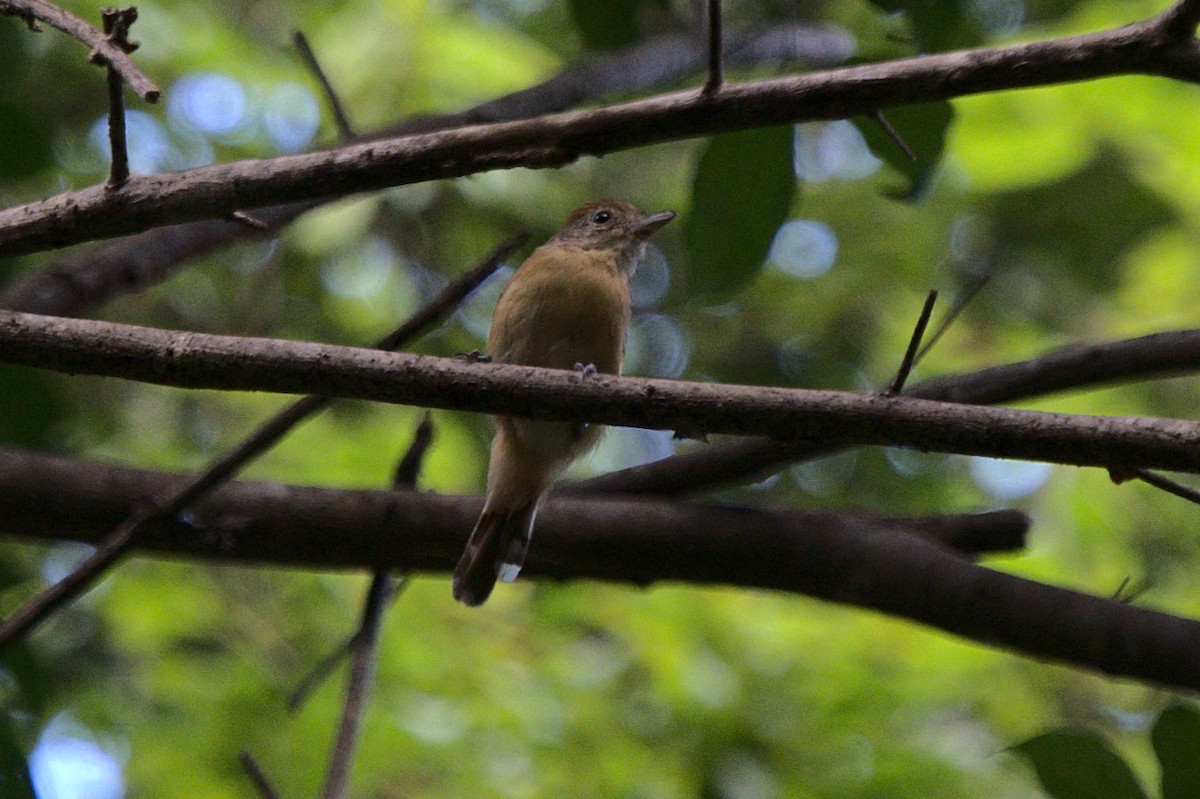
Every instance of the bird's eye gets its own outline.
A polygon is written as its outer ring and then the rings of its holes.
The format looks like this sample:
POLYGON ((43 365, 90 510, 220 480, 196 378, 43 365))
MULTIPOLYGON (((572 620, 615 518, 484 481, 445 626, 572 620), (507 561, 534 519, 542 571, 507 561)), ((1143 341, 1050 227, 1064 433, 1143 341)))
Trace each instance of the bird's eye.
POLYGON ((593 223, 598 224, 604 224, 611 220, 612 214, 608 211, 602 210, 595 213, 592 218, 593 223))

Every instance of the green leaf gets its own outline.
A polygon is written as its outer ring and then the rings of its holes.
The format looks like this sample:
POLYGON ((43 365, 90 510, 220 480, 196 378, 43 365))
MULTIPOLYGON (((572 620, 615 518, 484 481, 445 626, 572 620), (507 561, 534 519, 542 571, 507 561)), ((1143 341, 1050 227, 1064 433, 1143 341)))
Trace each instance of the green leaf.
POLYGON ((1024 755, 1032 764, 1045 791, 1056 799, 1145 799, 1145 794, 1128 766, 1101 737, 1062 730, 1057 730, 1035 737, 1013 747, 1012 750, 1024 755))
POLYGON ((776 231, 787 218, 799 185, 792 166, 793 132, 790 125, 725 134, 713 138, 702 153, 693 182, 690 211, 683 230, 691 264, 690 294, 711 301, 723 301, 748 284, 761 270, 776 231))
POLYGON ((570 0, 570 9, 577 28, 586 46, 590 49, 613 49, 627 46, 638 40, 638 32, 637 18, 641 0, 570 0))
POLYGON ((1193 799, 1200 796, 1200 712, 1190 706, 1174 705, 1160 715, 1151 732, 1151 739, 1161 767, 1161 799, 1193 799))
POLYGON ((879 120, 867 117, 857 117, 852 120, 862 133, 873 153, 888 163, 908 179, 909 185, 903 196, 912 197, 919 193, 935 170, 945 149, 947 134, 955 116, 953 108, 949 102, 940 102, 891 108, 883 112, 884 117, 916 158, 912 159, 886 130, 879 120))
POLYGON ((1115 152, 1104 150, 1085 167, 1060 181, 1035 187, 991 195, 982 208, 993 224, 996 237, 1010 251, 1027 258, 1034 253, 1041 262, 1057 265, 1060 271, 1069 270, 1071 281, 1095 291, 1111 291, 1120 286, 1124 276, 1121 258, 1125 252, 1144 239, 1150 230, 1178 223, 1178 211, 1138 181, 1125 159, 1115 152))

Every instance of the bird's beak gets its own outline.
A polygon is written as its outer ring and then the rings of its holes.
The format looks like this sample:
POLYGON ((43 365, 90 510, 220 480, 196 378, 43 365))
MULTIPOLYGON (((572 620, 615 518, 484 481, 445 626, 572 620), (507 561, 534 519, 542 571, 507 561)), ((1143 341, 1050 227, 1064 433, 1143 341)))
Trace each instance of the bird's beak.
POLYGON ((664 211, 648 216, 636 224, 634 232, 637 237, 644 240, 675 218, 676 214, 674 211, 664 211))

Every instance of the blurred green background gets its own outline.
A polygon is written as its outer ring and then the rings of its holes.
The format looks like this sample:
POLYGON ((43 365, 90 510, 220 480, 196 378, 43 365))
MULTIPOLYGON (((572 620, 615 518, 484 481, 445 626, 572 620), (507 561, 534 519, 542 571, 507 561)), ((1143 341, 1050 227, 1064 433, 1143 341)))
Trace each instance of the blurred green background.
MULTIPOLYGON (((799 125, 629 151, 555 170, 498 172, 346 199, 306 215, 275 240, 242 244, 195 262, 152 290, 106 305, 97 315, 134 324, 359 344, 376 337, 519 227, 544 241, 581 202, 610 195, 683 216, 662 232, 637 278, 627 373, 734 382, 875 391, 891 378, 928 288, 944 292, 939 315, 985 274, 991 278, 913 378, 1016 360, 1067 344, 1197 325, 1200 92, 1163 79, 1122 78, 887 112, 921 157, 911 165, 870 120, 799 125)), ((456 605, 442 576, 417 578, 389 616, 353 786, 358 797, 711 797, 715 799, 1042 796, 1030 768, 1005 749, 1048 728, 1073 724, 1106 734, 1147 785, 1156 779, 1146 731, 1170 695, 1029 660, 895 620, 791 596, 724 589, 516 583, 476 611, 456 605)), ((235 755, 254 751, 285 798, 317 795, 341 698, 341 674, 292 716, 285 695, 355 625, 366 577, 134 559, 2 662, 1 795, 21 797, 21 759, 28 757, 38 799, 254 797, 235 755)), ((346 0, 326 3, 154 0, 139 7, 137 62, 165 91, 158 107, 130 100, 132 169, 145 173, 308 149, 337 139, 320 93, 289 44, 292 30, 304 30, 361 131, 422 114, 453 111, 539 82, 580 59, 697 27, 701 8, 678 0, 346 0)), ((795 467, 715 499, 747 504, 926 513, 1017 505, 1035 518, 1028 551, 988 565, 1106 596, 1128 579, 1147 588, 1139 603, 1198 616, 1196 508, 1137 483, 1114 487, 1103 472, 873 448, 795 467)), ((187 470, 199 467, 283 404, 280 398, 180 391, 0 366, 0 442, 113 463, 187 470)), ((0 204, 8 206, 104 180, 104 78, 75 41, 0 18, 0 204)), ((1149 17, 1166 3, 1122 0, 820 0, 729 0, 726 29, 807 23, 836 31, 850 62, 1095 30, 1149 17)), ((249 472, 251 477, 335 486, 382 487, 411 436, 418 410, 345 402, 303 427, 249 472)), ((480 491, 490 427, 482 416, 441 412, 421 486, 444 493, 480 491)), ((1029 407, 1067 411, 1195 417, 1195 379, 1180 378, 1039 400, 1029 407)), ((80 559, 81 547, 2 544, 0 608, 4 613, 80 559)), ((415 347, 441 356, 481 347, 501 275, 415 347)), ((661 432, 617 430, 571 474, 583 476, 661 457, 683 446, 661 432)), ((57 253, 0 262, 2 281, 47 268, 57 253)), ((777 73, 769 63, 730 71, 736 79, 777 73)), ((70 2, 69 9, 98 22, 101 3, 70 2)))

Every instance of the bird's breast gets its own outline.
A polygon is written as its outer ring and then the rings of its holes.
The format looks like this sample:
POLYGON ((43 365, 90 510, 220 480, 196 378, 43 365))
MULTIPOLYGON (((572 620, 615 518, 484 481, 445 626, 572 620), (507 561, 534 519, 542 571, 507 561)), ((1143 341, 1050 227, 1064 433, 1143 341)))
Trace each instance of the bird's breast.
POLYGON ((561 247, 543 247, 538 250, 517 270, 497 304, 488 341, 488 353, 500 362, 569 369, 576 364, 593 364, 601 372, 618 373, 623 352, 625 333, 630 313, 630 298, 626 277, 617 267, 616 260, 593 252, 561 247))

